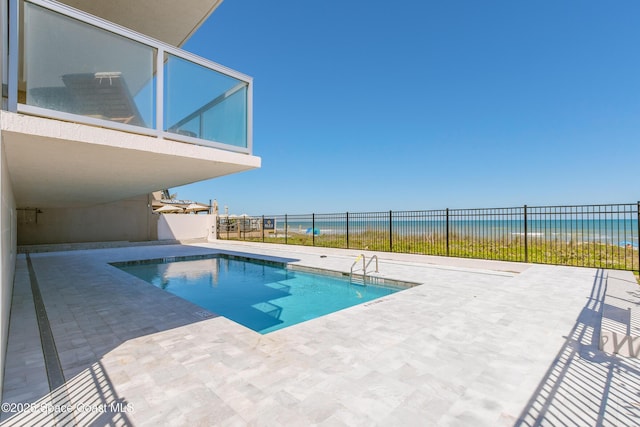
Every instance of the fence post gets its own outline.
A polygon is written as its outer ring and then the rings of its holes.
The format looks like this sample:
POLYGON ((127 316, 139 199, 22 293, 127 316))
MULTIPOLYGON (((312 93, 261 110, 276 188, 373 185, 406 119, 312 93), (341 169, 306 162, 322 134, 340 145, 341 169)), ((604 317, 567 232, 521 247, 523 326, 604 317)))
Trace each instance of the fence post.
POLYGON ((528 264, 528 227, 527 210, 527 206, 525 203, 524 208, 524 262, 528 264))
POLYGON ((262 215, 261 229, 262 231, 262 241, 264 244, 265 240, 264 225, 264 215, 262 215))
POLYGON ((636 236, 638 239, 639 244, 638 247, 638 270, 640 273, 640 201, 638 201, 637 204, 637 224, 638 232, 636 236))
POLYGON ((312 246, 315 246, 315 215, 316 214, 312 213, 312 226, 311 230, 312 238, 312 246))
POLYGON ((285 214, 285 244, 288 244, 288 221, 287 214, 285 214))
POLYGON ((349 249, 349 213, 347 210, 346 215, 346 248, 349 249))
POLYGON ((393 252, 393 239, 392 234, 393 230, 392 227, 392 210, 390 210, 389 213, 389 242, 390 246, 389 247, 390 252, 393 252))
POLYGON ((449 228, 449 208, 446 208, 446 256, 450 256, 449 241, 449 237, 450 233, 449 228))

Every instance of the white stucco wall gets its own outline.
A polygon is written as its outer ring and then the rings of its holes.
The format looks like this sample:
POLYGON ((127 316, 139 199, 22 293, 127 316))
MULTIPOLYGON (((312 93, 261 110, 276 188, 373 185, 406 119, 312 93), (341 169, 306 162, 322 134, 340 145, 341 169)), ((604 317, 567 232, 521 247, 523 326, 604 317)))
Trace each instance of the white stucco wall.
POLYGON ((15 202, 11 180, 8 170, 2 138, 0 133, 0 226, 1 230, 0 245, 0 397, 2 393, 2 389, 9 322, 9 318, 11 305, 16 256, 16 238, 17 232, 15 202))
POLYGON ((156 240, 157 216, 152 214, 149 195, 142 195, 116 202, 81 208, 45 208, 39 209, 36 222, 34 212, 21 216, 24 212, 18 211, 18 244, 23 245, 62 243, 97 242, 118 241, 137 241, 156 240))
POLYGON ((210 240, 214 239, 215 233, 215 215, 175 214, 161 214, 158 223, 158 240, 182 240, 204 238, 210 240))

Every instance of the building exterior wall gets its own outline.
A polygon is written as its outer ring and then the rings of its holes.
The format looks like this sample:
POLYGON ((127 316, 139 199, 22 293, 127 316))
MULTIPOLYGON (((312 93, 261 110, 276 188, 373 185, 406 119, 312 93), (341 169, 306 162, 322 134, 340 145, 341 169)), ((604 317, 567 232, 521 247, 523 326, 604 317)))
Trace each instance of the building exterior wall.
POLYGON ((18 210, 18 244, 22 245, 89 242, 112 241, 138 241, 157 240, 157 225, 158 215, 154 215, 151 210, 149 194, 110 203, 83 208, 42 208, 37 210, 18 210))
POLYGON ((16 257, 16 217, 15 202, 12 185, 7 166, 1 134, 0 135, 0 192, 1 196, 0 205, 0 225, 1 229, 0 246, 0 397, 2 394, 2 389, 7 341, 8 335, 9 319, 12 296, 16 257))
MULTIPOLYGON (((172 1, 117 2, 128 5, 134 2, 136 12, 110 3, 82 0, 66 2, 83 9, 96 8, 107 21, 73 10, 57 2, 41 1, 28 5, 0 0, 0 58, 2 89, 0 119, 0 361, 0 396, 2 384, 16 257, 17 245, 95 242, 102 241, 145 241, 158 239, 160 219, 163 238, 185 239, 215 236, 215 216, 186 215, 168 219, 152 213, 148 192, 163 188, 170 188, 260 167, 260 158, 252 155, 252 81, 250 77, 174 47, 187 39, 221 1, 215 0, 189 0, 187 5, 172 1), (146 126, 125 121, 129 115, 103 114, 57 105, 72 89, 60 77, 92 73, 94 80, 122 78, 109 71, 122 71, 119 65, 139 50, 144 57, 144 78, 137 88, 139 94, 148 82, 156 91, 147 115, 151 118, 146 126), (185 82, 198 86, 197 78, 204 69, 208 79, 220 79, 233 86, 209 93, 201 101, 183 91, 162 94, 166 83, 169 88, 185 82), (70 31, 70 42, 83 41, 86 55, 50 43, 52 33, 58 42, 66 27, 56 25, 61 15, 73 20, 75 30, 81 25, 90 38, 83 38, 70 31), (208 134, 195 132, 195 123, 205 117, 227 125, 227 115, 205 114, 223 104, 236 125, 224 133, 208 134), (192 102, 184 117, 165 119, 165 101, 178 97, 177 103, 192 102), (188 69, 164 67, 171 60, 189 65, 188 69), (147 34, 139 34, 113 23, 127 24, 130 17, 133 29, 147 34), (33 24, 36 18, 51 24, 48 28, 33 24), (105 54, 125 44, 129 47, 112 55, 105 54), (151 3, 157 18, 148 16, 151 3), (149 35, 168 41, 168 45, 152 39, 149 35), (43 79, 36 78, 35 72, 42 73, 43 79), (111 61, 101 63, 106 55, 111 61), (87 45, 91 39, 100 42, 87 45)), ((219 126, 198 126, 202 129, 224 129, 219 126)))
POLYGON ((204 239, 213 240, 215 237, 215 225, 216 223, 214 215, 167 214, 160 214, 158 222, 158 240, 176 240, 199 239, 204 239))

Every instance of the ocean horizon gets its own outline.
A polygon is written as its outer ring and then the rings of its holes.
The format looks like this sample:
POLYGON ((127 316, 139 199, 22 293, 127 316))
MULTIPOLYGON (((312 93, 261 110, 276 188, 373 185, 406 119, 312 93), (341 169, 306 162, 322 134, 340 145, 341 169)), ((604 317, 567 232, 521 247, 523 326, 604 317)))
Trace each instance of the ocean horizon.
MULTIPOLYGON (((525 232, 525 221, 521 219, 453 219, 448 220, 450 236, 496 239, 524 237, 526 232, 527 237, 549 240, 597 242, 637 248, 639 243, 638 219, 527 219, 525 232)), ((369 232, 391 233, 395 235, 432 236, 446 236, 447 221, 442 219, 407 218, 393 219, 389 222, 388 213, 386 218, 380 217, 369 219, 349 218, 348 227, 349 234, 369 232)), ((316 235, 347 235, 347 224, 346 217, 333 216, 329 219, 318 215, 315 220, 311 217, 292 216, 286 218, 286 224, 289 233, 311 233, 314 228, 316 235)), ((265 216, 265 220, 269 219, 273 220, 276 233, 285 233, 285 216, 265 216)))

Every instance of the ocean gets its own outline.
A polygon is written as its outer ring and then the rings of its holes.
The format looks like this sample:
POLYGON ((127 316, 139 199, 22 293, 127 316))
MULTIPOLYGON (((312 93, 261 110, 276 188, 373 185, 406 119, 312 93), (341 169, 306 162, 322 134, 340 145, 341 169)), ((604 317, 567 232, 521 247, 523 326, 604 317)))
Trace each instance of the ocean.
POLYGON ((405 217, 389 219, 388 212, 386 216, 382 215, 366 218, 350 217, 348 222, 345 214, 325 216, 317 214, 314 219, 311 215, 274 216, 264 217, 274 220, 276 233, 285 233, 285 220, 289 233, 302 233, 311 234, 314 229, 316 235, 345 235, 348 231, 350 235, 367 232, 391 234, 398 236, 446 236, 448 222, 449 236, 495 239, 523 237, 526 233, 527 237, 539 239, 584 242, 597 242, 637 248, 639 243, 638 219, 608 219, 582 218, 560 219, 555 218, 537 219, 528 219, 525 224, 524 219, 479 219, 475 218, 463 219, 450 217, 449 221, 439 219, 409 218, 405 217))

